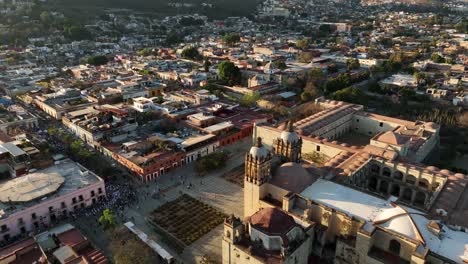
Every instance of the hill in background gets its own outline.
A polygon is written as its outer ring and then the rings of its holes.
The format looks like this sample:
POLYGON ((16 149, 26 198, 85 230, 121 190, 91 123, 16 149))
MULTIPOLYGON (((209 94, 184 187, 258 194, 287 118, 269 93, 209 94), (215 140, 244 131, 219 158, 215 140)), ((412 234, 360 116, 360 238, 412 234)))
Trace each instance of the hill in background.
POLYGON ((253 14, 256 10, 258 0, 186 0, 182 1, 154 0, 66 0, 48 0, 47 5, 54 9, 70 14, 81 16, 97 15, 104 12, 107 9, 130 9, 139 12, 146 13, 150 13, 154 15, 161 15, 192 14, 197 13, 201 15, 205 15, 213 19, 224 18, 230 16, 247 16, 253 14))

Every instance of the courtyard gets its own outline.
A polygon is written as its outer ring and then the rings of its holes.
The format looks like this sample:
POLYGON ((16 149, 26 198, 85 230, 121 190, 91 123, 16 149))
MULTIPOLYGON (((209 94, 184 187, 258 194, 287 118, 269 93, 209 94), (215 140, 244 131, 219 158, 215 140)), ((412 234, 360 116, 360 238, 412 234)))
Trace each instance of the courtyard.
POLYGON ((350 132, 346 133, 337 139, 340 143, 345 143, 349 145, 350 146, 364 147, 370 144, 371 136, 366 135, 354 132, 350 132))
MULTIPOLYGON (((251 139, 249 138, 235 144, 222 148, 232 153, 224 168, 205 175, 201 177, 195 172, 194 163, 188 164, 165 175, 150 183, 141 183, 128 178, 119 178, 118 183, 127 185, 129 190, 135 194, 137 198, 135 203, 126 205, 115 211, 119 224, 131 221, 150 238, 162 246, 183 263, 198 263, 203 256, 208 255, 217 262, 221 262, 221 243, 223 232, 222 220, 217 226, 213 224, 197 237, 193 237, 192 241, 188 246, 184 243, 175 243, 175 236, 157 229, 152 223, 152 215, 160 209, 175 203, 179 198, 182 202, 187 196, 194 200, 203 204, 224 215, 233 214, 243 218, 243 188, 222 176, 237 170, 244 165, 244 156, 251 146, 251 139)), ((99 213, 76 219, 74 223, 83 233, 109 256, 110 252, 110 239, 109 232, 104 230, 98 223, 99 213)), ((193 222, 193 207, 189 207, 186 211, 190 216, 187 221, 193 222)))

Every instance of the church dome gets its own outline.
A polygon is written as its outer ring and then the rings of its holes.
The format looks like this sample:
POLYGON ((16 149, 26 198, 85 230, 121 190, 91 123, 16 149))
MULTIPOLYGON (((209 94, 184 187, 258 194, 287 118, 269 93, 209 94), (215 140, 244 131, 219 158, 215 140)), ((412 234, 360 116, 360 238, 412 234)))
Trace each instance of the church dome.
POLYGON ((260 159, 264 159, 268 157, 269 152, 262 143, 260 136, 258 139, 257 137, 257 141, 255 145, 251 147, 249 153, 253 158, 260 159))
POLYGON ((294 124, 292 120, 291 120, 285 123, 285 129, 281 134, 281 139, 284 141, 282 142, 291 143, 295 143, 299 141, 299 136, 294 130, 293 124, 294 124))
POLYGON ((275 170, 274 174, 270 183, 275 186, 279 187, 282 189, 290 191, 295 193, 299 193, 316 181, 319 176, 310 174, 306 168, 297 163, 289 162, 283 164, 275 170))
POLYGON ((297 143, 295 142, 299 141, 299 137, 297 133, 295 132, 283 131, 281 134, 281 138, 284 142, 291 143, 297 143))
POLYGON ((292 228, 296 226, 296 223, 292 217, 286 213, 281 210, 274 208, 265 208, 252 215, 249 219, 250 224, 256 228, 267 234, 272 234, 276 235, 285 236, 292 228))

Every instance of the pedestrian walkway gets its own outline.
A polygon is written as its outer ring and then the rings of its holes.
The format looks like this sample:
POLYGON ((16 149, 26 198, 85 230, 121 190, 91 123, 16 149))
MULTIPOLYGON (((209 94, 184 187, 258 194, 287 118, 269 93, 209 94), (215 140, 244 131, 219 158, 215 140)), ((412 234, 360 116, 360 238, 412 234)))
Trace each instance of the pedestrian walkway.
MULTIPOLYGON (((194 167, 194 163, 188 164, 162 176, 153 182, 137 187, 138 205, 126 209, 123 214, 126 218, 131 219, 139 229, 151 236, 153 240, 164 245, 164 241, 162 241, 151 225, 146 221, 146 217, 152 211, 162 205, 179 197, 181 194, 186 193, 212 206, 228 215, 233 214, 243 218, 243 189, 237 185, 229 182, 222 178, 223 174, 244 163, 244 155, 251 145, 251 139, 245 139, 244 141, 226 148, 230 153, 230 157, 225 168, 201 177, 196 175, 194 167), (158 199, 154 194, 159 193, 158 199), (184 184, 180 184, 183 180, 184 184)), ((204 255, 209 255, 221 263, 221 243, 223 231, 223 225, 221 224, 197 241, 185 249, 179 259, 185 263, 197 263, 200 258, 204 255)), ((177 253, 171 251, 170 247, 165 245, 173 255, 177 256, 177 253)))

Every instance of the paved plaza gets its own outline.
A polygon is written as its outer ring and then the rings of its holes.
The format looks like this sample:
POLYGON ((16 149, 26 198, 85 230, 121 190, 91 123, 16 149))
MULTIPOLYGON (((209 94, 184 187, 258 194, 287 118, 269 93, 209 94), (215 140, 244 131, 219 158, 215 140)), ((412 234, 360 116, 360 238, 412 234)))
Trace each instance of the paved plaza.
MULTIPOLYGON (((201 177, 196 175, 193 163, 182 167, 160 177, 157 181, 148 184, 136 183, 138 203, 124 208, 122 212, 116 212, 120 222, 131 221, 135 223, 137 227, 148 234, 151 238, 165 246, 168 251, 185 263, 197 263, 203 255, 208 255, 217 261, 221 261, 221 242, 223 231, 222 223, 183 250, 182 255, 174 251, 172 247, 166 245, 167 240, 161 237, 149 223, 147 219, 151 212, 162 205, 177 198, 185 193, 210 205, 228 215, 233 214, 243 218, 243 189, 239 186, 224 179, 222 175, 244 163, 244 156, 252 144, 250 137, 238 143, 224 148, 230 153, 230 157, 225 168, 201 177)), ((77 220, 76 225, 94 242, 109 253, 108 245, 109 241, 108 236, 97 223, 97 215, 77 220)))

